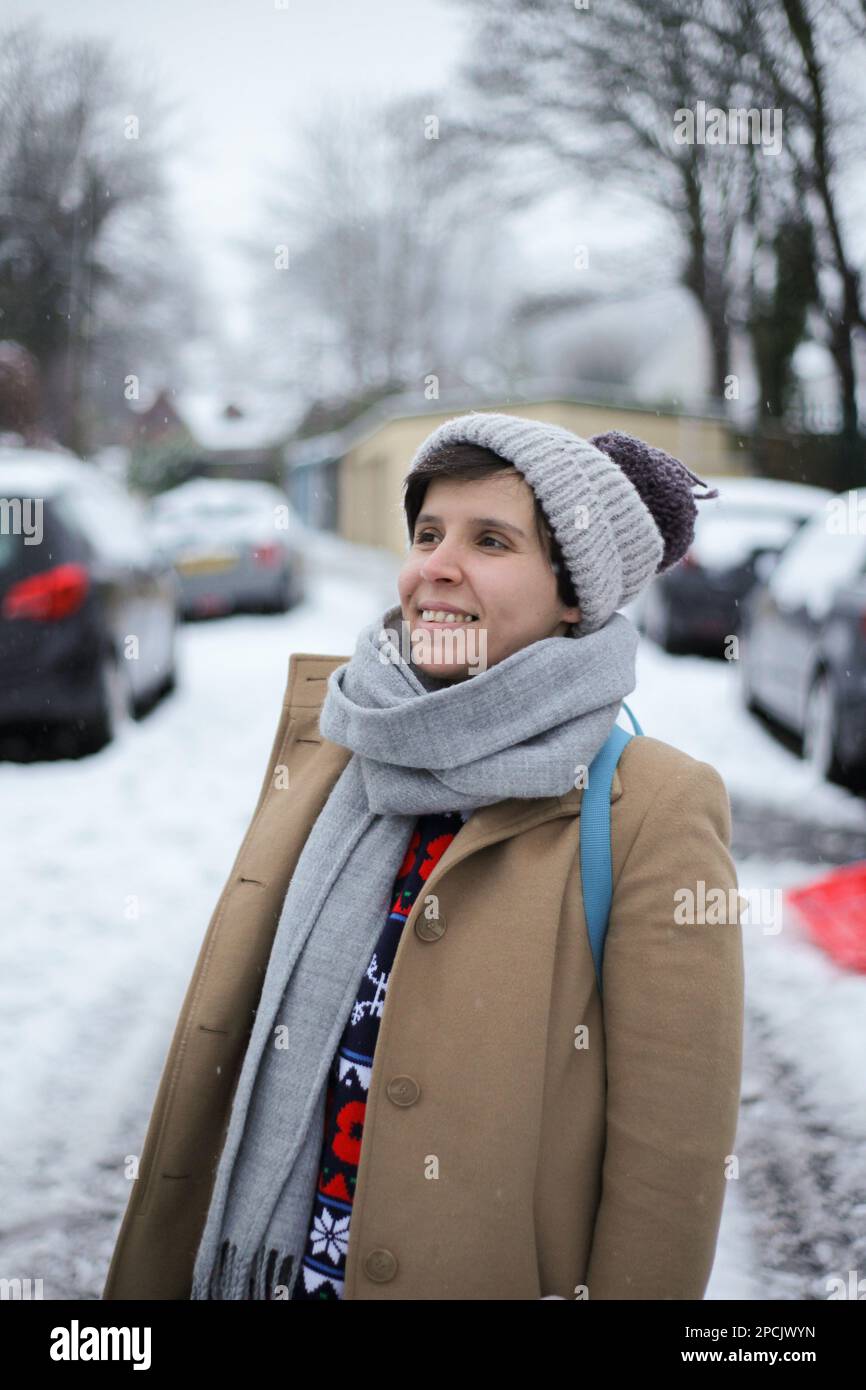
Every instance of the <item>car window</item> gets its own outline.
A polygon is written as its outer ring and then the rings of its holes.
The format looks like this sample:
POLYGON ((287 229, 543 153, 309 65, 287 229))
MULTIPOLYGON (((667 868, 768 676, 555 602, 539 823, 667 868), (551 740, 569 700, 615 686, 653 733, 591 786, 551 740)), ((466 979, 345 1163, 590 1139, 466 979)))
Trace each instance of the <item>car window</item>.
POLYGON ((52 501, 40 498, 38 506, 32 497, 7 497, 0 500, 0 580, 8 582, 18 576, 36 572, 51 563, 51 556, 56 547, 57 539, 52 521, 52 501))

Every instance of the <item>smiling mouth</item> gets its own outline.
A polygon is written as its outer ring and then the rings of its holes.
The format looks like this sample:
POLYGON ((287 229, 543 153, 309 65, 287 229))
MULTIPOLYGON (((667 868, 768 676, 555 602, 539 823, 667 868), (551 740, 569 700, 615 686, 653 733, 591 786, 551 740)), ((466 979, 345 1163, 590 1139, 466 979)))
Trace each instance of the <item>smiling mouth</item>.
POLYGON ((416 611, 421 622, 429 626, 465 626, 478 621, 478 615, 470 614, 457 614, 433 608, 419 607, 416 611))

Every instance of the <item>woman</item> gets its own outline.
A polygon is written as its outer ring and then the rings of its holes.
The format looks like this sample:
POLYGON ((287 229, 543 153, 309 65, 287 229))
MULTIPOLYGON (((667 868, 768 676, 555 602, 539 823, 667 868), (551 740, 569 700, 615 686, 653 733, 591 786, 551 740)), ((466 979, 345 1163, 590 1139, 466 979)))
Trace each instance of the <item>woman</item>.
POLYGON ((702 1298, 712 1265, 737 1118, 742 1055, 743 963, 739 919, 710 923, 682 909, 683 899, 737 901, 727 791, 714 768, 648 735, 630 740, 610 788, 614 892, 604 954, 603 1010, 586 931, 580 876, 580 806, 588 770, 633 686, 637 632, 618 609, 684 554, 694 531, 696 476, 672 457, 618 432, 584 440, 559 427, 503 414, 476 412, 442 423, 418 449, 405 486, 410 549, 398 581, 399 603, 361 633, 352 659, 293 655, 283 710, 255 815, 208 930, 169 1054, 104 1298, 349 1299, 702 1298))

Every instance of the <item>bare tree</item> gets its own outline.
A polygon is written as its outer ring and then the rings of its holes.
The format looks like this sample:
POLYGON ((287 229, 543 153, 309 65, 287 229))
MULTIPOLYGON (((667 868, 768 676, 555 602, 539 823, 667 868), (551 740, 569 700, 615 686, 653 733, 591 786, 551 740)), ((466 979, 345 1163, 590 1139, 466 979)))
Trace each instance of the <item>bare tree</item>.
POLYGON ((257 271, 256 301, 260 326, 270 342, 291 348, 296 371, 305 375, 310 397, 331 388, 358 397, 399 386, 421 385, 432 375, 444 386, 462 381, 465 364, 476 353, 506 373, 510 359, 508 336, 503 329, 514 290, 513 247, 487 188, 455 171, 438 125, 448 126, 438 95, 402 97, 386 106, 354 100, 321 111, 302 130, 298 155, 288 167, 274 170, 263 198, 262 235, 243 245, 257 271))
POLYGON ((43 368, 51 427, 66 444, 83 452, 98 394, 123 406, 123 375, 140 373, 148 351, 170 356, 181 325, 187 330, 194 311, 191 266, 180 264, 168 209, 164 125, 168 108, 132 82, 110 46, 93 40, 48 41, 39 23, 31 22, 6 32, 0 43, 0 305, 5 333, 28 347, 43 368))
MULTIPOLYGON (((773 80, 777 102, 794 118, 795 127, 789 155, 793 165, 792 182, 800 196, 800 217, 808 222, 816 249, 817 295, 822 317, 823 337, 836 365, 842 411, 842 434, 853 445, 859 435, 854 337, 865 326, 861 271, 855 264, 848 246, 839 199, 840 185, 845 156, 843 132, 857 129, 860 137, 858 153, 862 163, 863 112, 840 100, 839 66, 830 62, 832 52, 850 31, 851 14, 811 0, 777 0, 778 23, 775 34, 764 16, 766 40, 760 55, 773 80)), ((860 51, 865 58, 861 32, 860 51)))
POLYGON ((836 365, 845 441, 854 447, 858 432, 854 336, 864 326, 860 275, 847 245, 839 199, 843 173, 862 161, 863 108, 845 87, 845 65, 839 55, 853 43, 863 59, 866 28, 862 13, 848 2, 828 5, 808 0, 733 0, 724 4, 703 0, 693 7, 710 46, 709 77, 724 88, 733 72, 745 74, 748 103, 769 108, 784 121, 784 140, 772 160, 754 159, 751 190, 740 226, 739 294, 735 292, 732 319, 750 332, 760 389, 759 417, 783 417, 793 386, 791 363, 798 344, 811 335, 827 347, 836 365))
POLYGON ((608 0, 587 10, 543 0, 506 0, 492 7, 487 0, 467 0, 478 14, 472 54, 462 71, 477 105, 465 118, 463 136, 491 159, 502 159, 529 199, 565 173, 586 198, 604 184, 631 191, 634 216, 640 216, 640 203, 667 212, 674 232, 669 274, 694 295, 707 323, 712 353, 712 390, 722 398, 730 365, 730 268, 736 230, 750 186, 749 154, 743 150, 726 151, 730 158, 714 160, 706 145, 679 143, 674 139, 676 114, 707 93, 712 50, 688 0, 655 0, 651 6, 635 0, 608 0))
POLYGON ((840 0, 837 6, 814 0, 608 0, 585 9, 544 0, 466 0, 478 14, 471 57, 463 70, 476 104, 462 126, 465 140, 489 156, 526 170, 526 196, 535 198, 552 165, 569 174, 586 197, 599 185, 630 188, 639 199, 668 213, 678 254, 674 273, 701 305, 713 350, 713 390, 725 396, 732 329, 739 324, 751 337, 761 386, 762 411, 778 413, 789 393, 791 360, 817 303, 823 320, 823 336, 837 364, 846 433, 857 431, 853 336, 862 322, 859 274, 847 246, 838 200, 843 133, 864 128, 838 97, 840 63, 831 56, 851 40, 861 47, 866 23, 865 0, 840 0), (782 156, 769 156, 754 144, 677 143, 671 138, 676 111, 694 109, 698 100, 721 109, 782 110, 786 134, 782 156))

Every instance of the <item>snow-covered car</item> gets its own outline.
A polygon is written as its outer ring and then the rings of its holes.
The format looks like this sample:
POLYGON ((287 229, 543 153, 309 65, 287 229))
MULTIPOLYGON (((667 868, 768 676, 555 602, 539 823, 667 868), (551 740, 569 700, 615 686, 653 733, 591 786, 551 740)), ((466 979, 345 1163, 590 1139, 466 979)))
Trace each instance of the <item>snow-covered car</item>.
POLYGON ((25 730, 69 753, 94 751, 110 741, 125 716, 141 714, 175 684, 176 582, 172 569, 150 543, 145 512, 121 485, 102 474, 95 465, 54 452, 6 447, 0 451, 0 728, 25 730))
POLYGON ((719 497, 698 501, 693 543, 680 562, 648 586, 631 612, 640 630, 666 651, 723 656, 725 639, 739 631, 741 606, 749 592, 804 523, 820 511, 831 494, 827 489, 774 479, 717 476, 705 478, 709 488, 718 487, 719 497))
POLYGON ((793 538, 769 576, 755 588, 744 606, 739 655, 742 696, 749 709, 768 714, 802 738, 803 752, 822 776, 858 788, 866 779, 866 489, 855 489, 837 496, 793 538))
POLYGON ((179 581, 181 610, 186 618, 244 611, 285 612, 304 598, 306 569, 303 525, 283 492, 271 484, 257 480, 197 477, 155 496, 150 507, 151 527, 158 544, 174 565, 179 581))

